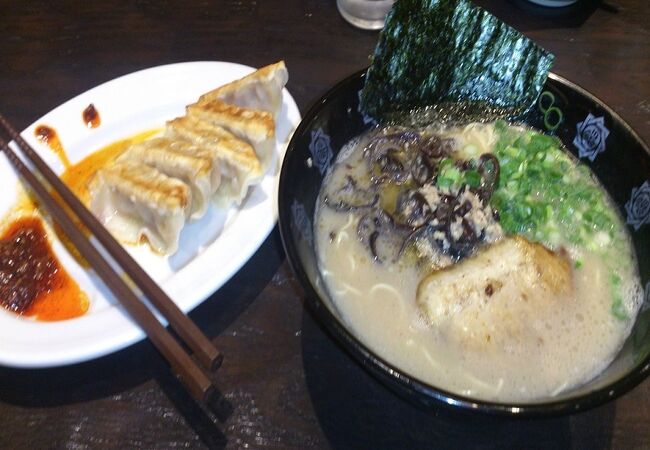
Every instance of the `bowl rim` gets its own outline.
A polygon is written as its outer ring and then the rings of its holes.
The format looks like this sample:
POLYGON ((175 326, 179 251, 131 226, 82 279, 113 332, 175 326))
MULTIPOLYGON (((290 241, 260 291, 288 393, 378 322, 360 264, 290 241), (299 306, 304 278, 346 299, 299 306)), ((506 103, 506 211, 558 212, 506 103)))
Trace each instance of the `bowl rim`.
MULTIPOLYGON (((321 299, 302 266, 297 248, 291 238, 292 232, 290 228, 291 208, 283 199, 288 196, 292 180, 288 175, 288 161, 296 150, 298 136, 302 135, 321 109, 336 98, 338 93, 360 78, 365 78, 367 67, 353 73, 337 83, 318 99, 311 104, 292 136, 281 168, 278 192, 279 226, 281 237, 289 263, 305 292, 307 305, 325 327, 336 339, 343 348, 361 363, 363 367, 383 382, 390 381, 407 391, 414 391, 442 405, 466 411, 477 411, 492 415, 512 417, 542 417, 563 415, 591 409, 623 395, 641 383, 650 373, 650 354, 628 373, 612 383, 584 394, 562 400, 539 403, 496 402, 471 398, 439 388, 421 381, 388 362, 373 352, 337 319, 325 302, 321 299)), ((550 72, 548 78, 575 91, 594 102, 617 122, 638 142, 649 156, 650 149, 640 136, 613 110, 589 91, 557 74, 550 72)), ((395 390, 394 386, 388 385, 389 389, 395 390)))

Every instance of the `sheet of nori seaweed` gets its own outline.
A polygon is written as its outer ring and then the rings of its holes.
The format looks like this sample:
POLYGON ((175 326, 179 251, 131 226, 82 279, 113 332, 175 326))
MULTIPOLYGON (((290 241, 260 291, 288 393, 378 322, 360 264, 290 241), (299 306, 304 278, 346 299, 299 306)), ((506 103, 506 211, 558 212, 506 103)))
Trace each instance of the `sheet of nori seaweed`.
POLYGON ((385 27, 380 35, 371 66, 369 67, 361 99, 364 112, 379 118, 398 111, 404 112, 434 104, 453 102, 474 103, 482 108, 487 106, 502 110, 512 116, 524 113, 537 99, 555 57, 497 18, 466 0, 398 0, 387 18, 385 27))

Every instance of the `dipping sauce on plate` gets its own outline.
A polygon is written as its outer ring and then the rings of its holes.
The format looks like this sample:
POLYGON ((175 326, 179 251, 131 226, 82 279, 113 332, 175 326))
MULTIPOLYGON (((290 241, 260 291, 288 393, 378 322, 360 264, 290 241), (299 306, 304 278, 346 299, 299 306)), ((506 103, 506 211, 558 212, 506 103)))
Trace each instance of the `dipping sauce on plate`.
POLYGON ((101 119, 99 113, 95 107, 91 102, 88 107, 85 108, 82 114, 83 121, 87 127, 92 129, 97 128, 101 125, 101 119))
POLYGON ((59 158, 64 167, 70 167, 70 162, 63 147, 55 129, 46 125, 38 125, 34 131, 35 137, 41 142, 47 145, 59 158))
POLYGON ((0 304, 6 309, 20 315, 33 316, 38 320, 51 321, 69 319, 83 315, 88 309, 89 301, 77 284, 67 273, 54 254, 48 241, 44 227, 40 219, 36 217, 25 217, 12 222, 0 238, 0 304))

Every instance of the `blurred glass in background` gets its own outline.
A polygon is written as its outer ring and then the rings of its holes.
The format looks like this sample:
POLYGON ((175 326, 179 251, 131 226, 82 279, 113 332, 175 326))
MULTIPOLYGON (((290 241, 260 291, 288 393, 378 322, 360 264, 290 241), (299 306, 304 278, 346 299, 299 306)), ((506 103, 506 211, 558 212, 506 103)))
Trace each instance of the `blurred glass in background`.
POLYGON ((353 25, 359 28, 369 30, 374 30, 381 29, 384 25, 385 18, 388 12, 391 8, 395 0, 337 0, 337 7, 343 18, 353 25))

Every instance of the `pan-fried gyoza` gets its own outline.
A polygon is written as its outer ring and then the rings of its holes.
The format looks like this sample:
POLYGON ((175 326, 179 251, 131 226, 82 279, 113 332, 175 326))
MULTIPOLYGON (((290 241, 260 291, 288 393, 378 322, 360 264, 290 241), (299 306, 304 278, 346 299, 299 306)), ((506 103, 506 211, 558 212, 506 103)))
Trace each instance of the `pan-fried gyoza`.
POLYGON ((90 184, 90 208, 103 222, 118 240, 127 243, 148 242, 154 251, 164 254, 171 254, 177 250, 180 233, 187 220, 197 220, 204 216, 211 202, 222 208, 240 204, 244 200, 249 187, 261 181, 274 160, 275 145, 275 120, 282 107, 282 90, 289 77, 283 61, 261 69, 205 94, 195 103, 188 106, 186 115, 168 121, 163 136, 132 144, 114 161, 98 171, 90 184))

